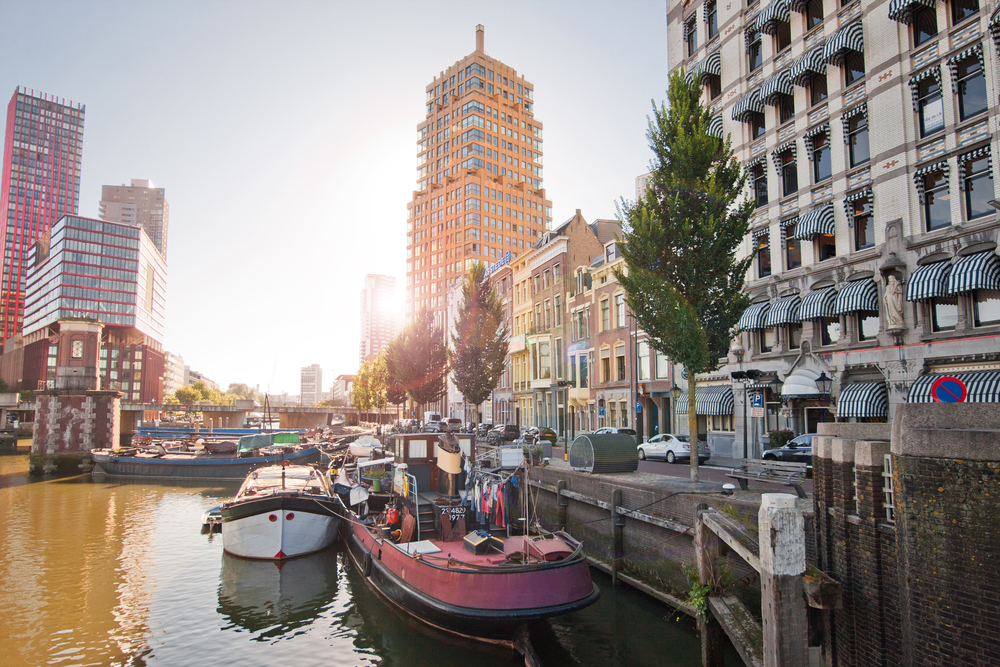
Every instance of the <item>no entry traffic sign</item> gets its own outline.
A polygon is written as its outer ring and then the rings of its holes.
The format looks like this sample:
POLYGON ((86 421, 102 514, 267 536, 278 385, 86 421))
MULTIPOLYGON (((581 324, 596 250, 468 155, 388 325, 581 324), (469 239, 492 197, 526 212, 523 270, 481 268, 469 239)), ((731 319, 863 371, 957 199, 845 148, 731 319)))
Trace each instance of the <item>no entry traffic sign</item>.
POLYGON ((931 390, 931 394, 935 402, 956 403, 965 401, 967 394, 967 386, 959 379, 952 376, 945 376, 936 380, 932 385, 931 390))

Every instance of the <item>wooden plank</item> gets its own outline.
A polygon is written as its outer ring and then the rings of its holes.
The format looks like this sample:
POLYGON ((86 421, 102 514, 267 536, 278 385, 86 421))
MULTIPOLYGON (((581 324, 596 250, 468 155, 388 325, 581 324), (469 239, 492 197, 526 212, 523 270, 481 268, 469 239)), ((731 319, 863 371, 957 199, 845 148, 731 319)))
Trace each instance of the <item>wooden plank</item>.
MULTIPOLYGON (((691 531, 691 526, 678 521, 657 517, 640 512, 618 507, 618 513, 625 516, 677 532, 681 533, 691 531)), ((563 489, 533 480, 529 480, 530 486, 559 495, 564 498, 568 498, 610 511, 612 504, 567 489, 563 489)))
POLYGON ((709 510, 702 513, 702 519, 713 532, 757 571, 761 572, 761 566, 759 554, 759 545, 757 536, 748 531, 745 526, 719 511, 715 510, 709 510))
POLYGON ((728 597, 710 597, 708 601, 710 610, 748 667, 764 667, 763 633, 761 625, 745 606, 736 598, 728 597))

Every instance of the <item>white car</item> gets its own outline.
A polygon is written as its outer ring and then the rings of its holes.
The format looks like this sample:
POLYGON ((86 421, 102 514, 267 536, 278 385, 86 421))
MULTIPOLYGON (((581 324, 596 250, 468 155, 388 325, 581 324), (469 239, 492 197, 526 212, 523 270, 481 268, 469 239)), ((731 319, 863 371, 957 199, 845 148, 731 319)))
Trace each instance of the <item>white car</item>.
MULTIPOLYGON (((639 460, 660 459, 672 464, 679 460, 685 460, 690 461, 691 456, 689 436, 685 435, 659 434, 651 438, 646 442, 637 446, 639 460)), ((710 453, 707 442, 699 441, 698 462, 703 463, 709 459, 710 453)))

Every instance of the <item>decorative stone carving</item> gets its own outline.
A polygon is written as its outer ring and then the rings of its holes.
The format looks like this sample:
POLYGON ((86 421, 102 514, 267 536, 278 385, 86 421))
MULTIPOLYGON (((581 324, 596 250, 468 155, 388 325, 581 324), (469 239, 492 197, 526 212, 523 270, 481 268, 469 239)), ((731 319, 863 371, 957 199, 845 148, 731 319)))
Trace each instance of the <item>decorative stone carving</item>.
POLYGON ((894 274, 889 274, 886 285, 884 299, 886 323, 889 331, 901 330, 905 329, 905 324, 903 316, 903 293, 902 284, 894 274))

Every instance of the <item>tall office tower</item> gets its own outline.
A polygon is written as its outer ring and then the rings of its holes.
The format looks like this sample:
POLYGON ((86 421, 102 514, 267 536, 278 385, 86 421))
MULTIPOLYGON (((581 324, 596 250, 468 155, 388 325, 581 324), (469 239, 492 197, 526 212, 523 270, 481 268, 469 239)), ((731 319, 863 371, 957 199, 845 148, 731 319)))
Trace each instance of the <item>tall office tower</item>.
POLYGON ((131 186, 102 186, 102 196, 99 206, 99 217, 103 220, 127 223, 141 226, 146 232, 162 255, 166 258, 169 217, 169 206, 165 198, 165 188, 155 188, 151 181, 142 179, 131 179, 131 186))
POLYGON ((319 364, 313 364, 309 366, 301 368, 300 379, 300 405, 304 407, 314 405, 322 400, 322 370, 319 364))
POLYGON ((533 86, 509 66, 485 54, 483 25, 476 26, 476 50, 435 77, 426 87, 426 117, 417 125, 419 163, 416 189, 408 206, 407 237, 406 312, 408 322, 422 308, 432 309, 440 325, 444 325, 447 286, 463 276, 475 261, 491 264, 507 256, 514 257, 531 247, 551 223, 551 202, 545 198, 542 176, 542 124, 534 116, 533 86))
POLYGON ((360 348, 359 363, 362 364, 375 358, 381 350, 385 348, 396 333, 397 324, 394 310, 395 278, 387 275, 367 274, 364 286, 361 292, 361 301, 360 348))
POLYGON ((85 106, 18 86, 8 105, 4 146, 2 184, 0 188, 0 211, 6 212, 3 222, 4 249, 0 290, 0 318, 2 322, 3 341, 21 332, 24 309, 24 284, 28 249, 40 235, 48 232, 57 220, 65 214, 76 215, 78 211, 85 106))

